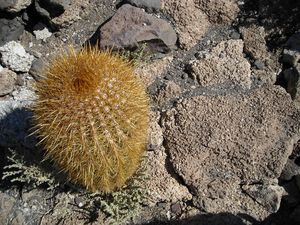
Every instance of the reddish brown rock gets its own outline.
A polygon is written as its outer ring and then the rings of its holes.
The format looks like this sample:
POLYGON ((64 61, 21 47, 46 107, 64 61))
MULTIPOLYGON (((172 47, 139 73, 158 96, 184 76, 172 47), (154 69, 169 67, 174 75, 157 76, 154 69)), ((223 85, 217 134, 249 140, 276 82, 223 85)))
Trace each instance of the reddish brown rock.
POLYGON ((142 9, 126 4, 119 8, 115 15, 105 24, 101 27, 100 32, 100 44, 101 48, 110 48, 121 49, 125 48, 129 49, 133 49, 139 46, 140 44, 147 43, 147 47, 152 51, 159 52, 167 52, 174 48, 176 43, 177 37, 175 32, 169 23, 164 20, 155 17, 149 14, 145 13, 142 9))

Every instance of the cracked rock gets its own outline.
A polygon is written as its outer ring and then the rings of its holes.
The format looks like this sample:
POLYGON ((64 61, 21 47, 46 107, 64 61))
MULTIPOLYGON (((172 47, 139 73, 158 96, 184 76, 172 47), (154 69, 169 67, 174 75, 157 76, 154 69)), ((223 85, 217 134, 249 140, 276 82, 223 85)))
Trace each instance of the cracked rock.
POLYGON ((253 89, 244 93, 240 92, 219 96, 197 96, 186 99, 179 103, 172 109, 167 111, 162 121, 166 149, 169 153, 171 162, 175 170, 193 192, 193 201, 197 206, 210 213, 228 212, 233 213, 245 213, 259 220, 266 218, 270 213, 270 207, 259 204, 242 191, 240 184, 245 183, 262 182, 279 177, 286 163, 289 156, 292 152, 294 143, 299 139, 300 114, 294 106, 289 96, 282 87, 270 85, 264 85, 259 88, 253 89))
POLYGON ((277 212, 280 206, 281 199, 283 195, 284 191, 284 188, 277 185, 243 185, 242 188, 248 195, 265 208, 270 212, 273 213, 277 212))
POLYGON ((174 178, 174 174, 170 174, 167 168, 166 161, 167 156, 165 150, 162 146, 156 151, 147 151, 147 165, 149 173, 151 179, 147 180, 145 185, 150 193, 149 198, 147 203, 150 205, 154 205, 159 202, 170 202, 175 203, 179 201, 184 201, 191 200, 192 196, 184 185, 179 184, 177 180, 174 178))
POLYGON ((140 8, 134 7, 128 4, 124 4, 126 5, 121 6, 112 18, 105 24, 100 28, 100 44, 101 48, 132 49, 136 49, 140 44, 146 43, 147 49, 153 52, 169 52, 170 50, 175 48, 177 37, 175 32, 169 23, 163 20, 146 13, 140 8))
POLYGON ((28 72, 35 57, 26 52, 22 45, 14 41, 11 41, 4 45, 5 46, 0 47, 1 58, 2 64, 14 71, 19 72, 28 72))
POLYGON ((251 84, 251 80, 250 78, 251 74, 250 65, 243 55, 243 40, 230 40, 222 42, 212 49, 210 53, 203 58, 190 63, 190 71, 193 78, 197 80, 199 84, 206 87, 208 86, 219 85, 223 84, 230 83, 234 85, 238 85, 244 88, 250 88, 251 84))

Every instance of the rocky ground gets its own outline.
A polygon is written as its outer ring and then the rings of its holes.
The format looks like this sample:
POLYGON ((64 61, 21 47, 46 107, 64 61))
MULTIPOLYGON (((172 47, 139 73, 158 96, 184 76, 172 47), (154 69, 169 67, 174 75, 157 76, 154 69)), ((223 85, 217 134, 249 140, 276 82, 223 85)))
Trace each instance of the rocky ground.
POLYGON ((252 225, 256 224, 273 225, 300 224, 300 82, 300 2, 293 0, 186 0, 128 0, 124 1, 68 0, 0 0, 0 139, 1 159, 0 224, 143 224, 252 225), (123 49, 134 58, 138 58, 136 73, 144 82, 151 100, 151 120, 145 161, 145 175, 137 175, 138 185, 131 185, 117 193, 104 197, 91 194, 80 188, 55 178, 54 165, 41 163, 43 150, 36 146, 37 138, 29 135, 32 126, 30 106, 35 100, 34 84, 43 78, 44 65, 71 45, 78 49, 87 43, 105 48, 123 49))

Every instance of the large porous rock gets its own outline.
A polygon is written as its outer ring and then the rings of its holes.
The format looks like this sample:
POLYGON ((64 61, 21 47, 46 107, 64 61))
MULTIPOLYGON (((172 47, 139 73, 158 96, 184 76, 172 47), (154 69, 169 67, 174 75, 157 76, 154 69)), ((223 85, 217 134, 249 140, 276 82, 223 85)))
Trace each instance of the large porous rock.
POLYGON ((20 18, 16 17, 13 19, 0 18, 0 46, 1 46, 10 41, 14 40, 18 40, 18 39, 22 34, 24 31, 24 26, 22 23, 20 18))
POLYGON ((229 24, 233 22, 237 16, 239 12, 239 6, 238 8, 237 0, 194 0, 196 5, 204 12, 207 14, 210 22, 214 23, 229 24))
POLYGON ((11 13, 15 13, 21 11, 21 10, 26 8, 31 4, 32 0, 0 0, 0 10, 3 10, 11 13))
POLYGON ((192 76, 200 85, 205 86, 211 86, 223 84, 228 84, 237 85, 241 86, 245 88, 250 88, 251 84, 251 74, 250 65, 243 55, 243 40, 230 40, 222 42, 212 49, 211 52, 204 56, 204 57, 190 63, 190 72, 192 76))
POLYGON ((176 176, 168 171, 166 161, 167 163, 167 156, 164 148, 161 147, 155 151, 147 151, 147 166, 150 179, 146 181, 145 185, 147 188, 149 195, 147 202, 148 205, 152 206, 159 202, 168 202, 175 203, 179 201, 184 201, 191 200, 192 196, 189 192, 186 186, 179 183, 175 178, 176 176))
POLYGON ((258 59, 263 61, 265 58, 269 56, 267 49, 265 38, 266 35, 263 27, 259 27, 255 25, 252 25, 248 27, 241 27, 240 29, 245 45, 244 51, 257 61, 258 59))
POLYGON ((289 95, 280 86, 264 85, 259 88, 250 90, 246 92, 239 92, 218 96, 210 95, 196 96, 184 100, 166 112, 162 121, 164 132, 165 146, 170 156, 170 160, 177 173, 181 176, 185 183, 193 193, 194 204, 208 212, 215 213, 225 212, 234 213, 245 213, 261 221, 276 210, 280 199, 280 192, 278 188, 268 187, 276 184, 276 180, 280 175, 293 149, 293 145, 299 138, 299 113, 293 105, 289 95), (257 200, 244 192, 243 185, 258 185, 263 185, 254 187, 257 197, 261 199, 257 200), (273 189, 278 200, 271 202, 272 198, 265 199, 267 204, 260 204, 262 196, 271 196, 267 190, 273 189), (266 192, 257 194, 260 189, 266 192))
POLYGON ((253 72, 258 80, 264 83, 275 84, 276 80, 277 71, 280 70, 281 65, 278 62, 278 58, 275 57, 268 52, 267 46, 265 38, 266 34, 264 28, 256 25, 249 25, 251 26, 241 27, 239 30, 241 34, 244 41, 244 49, 245 53, 249 55, 253 59, 255 67, 253 68, 253 72))
POLYGON ((133 49, 137 48, 140 44, 146 43, 149 49, 154 52, 167 52, 174 48, 177 38, 176 34, 171 25, 164 20, 155 17, 149 14, 145 13, 142 9, 126 4, 121 7, 118 10, 112 18, 105 24, 100 28, 100 48, 133 49))
POLYGON ((17 78, 17 76, 14 72, 9 70, 5 68, 6 69, 1 70, 0 73, 0 96, 3 96, 8 94, 12 92, 14 89, 17 78))
POLYGON ((2 64, 14 71, 19 72, 28 72, 31 67, 32 61, 34 60, 34 56, 33 56, 26 52, 24 48, 21 44, 14 41, 11 41, 4 45, 5 46, 0 47, 1 58, 2 64))
POLYGON ((176 24, 176 30, 179 36, 179 41, 180 47, 185 48, 183 49, 188 49, 194 46, 198 41, 202 39, 208 28, 210 24, 207 17, 205 13, 204 13, 195 5, 194 0, 187 0, 183 1, 173 0, 163 0, 162 5, 163 11, 171 16, 174 20, 176 24))
POLYGON ((147 87, 148 87, 155 82, 155 80, 160 78, 163 73, 168 69, 173 58, 172 56, 167 56, 162 59, 151 62, 143 63, 139 64, 135 71, 137 75, 138 76, 139 76, 145 85, 147 87))

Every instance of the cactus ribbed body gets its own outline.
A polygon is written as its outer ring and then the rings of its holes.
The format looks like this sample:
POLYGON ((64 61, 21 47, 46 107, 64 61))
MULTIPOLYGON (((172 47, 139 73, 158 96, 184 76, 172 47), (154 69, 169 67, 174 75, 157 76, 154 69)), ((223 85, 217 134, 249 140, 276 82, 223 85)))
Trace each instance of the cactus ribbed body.
POLYGON ((122 187, 128 178, 133 175, 139 165, 142 156, 145 148, 145 143, 147 136, 149 103, 143 85, 134 73, 132 66, 126 61, 108 52, 101 52, 96 49, 85 48, 77 53, 73 50, 52 61, 45 72, 45 79, 37 83, 38 100, 33 109, 36 132, 40 138, 46 152, 46 157, 55 161, 62 170, 68 174, 71 181, 84 186, 91 191, 99 191, 110 192, 122 187))

